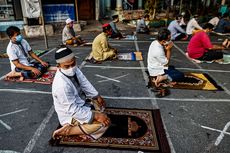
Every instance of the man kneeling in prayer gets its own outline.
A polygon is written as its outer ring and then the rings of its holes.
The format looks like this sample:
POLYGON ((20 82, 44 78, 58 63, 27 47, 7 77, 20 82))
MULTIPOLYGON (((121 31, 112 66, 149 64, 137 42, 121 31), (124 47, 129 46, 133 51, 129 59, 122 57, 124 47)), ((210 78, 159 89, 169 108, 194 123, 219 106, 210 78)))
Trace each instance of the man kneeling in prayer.
POLYGON ((103 61, 110 59, 116 59, 117 57, 117 49, 112 48, 109 44, 107 38, 108 40, 108 35, 109 37, 112 33, 112 29, 109 23, 102 25, 103 31, 103 32, 96 37, 93 42, 92 47, 92 51, 90 55, 89 60, 91 60, 91 62, 95 63, 103 61))
POLYGON ((97 139, 101 137, 107 129, 110 124, 110 120, 107 115, 103 112, 105 104, 103 99, 98 92, 87 79, 80 70, 77 66, 76 60, 73 53, 70 49, 66 47, 62 47, 55 52, 55 58, 57 63, 58 69, 54 78, 52 89, 52 95, 53 97, 55 110, 58 116, 59 121, 62 127, 53 132, 53 138, 55 139, 61 137, 61 136, 78 135, 84 138, 88 136, 94 139, 97 139))
POLYGON ((171 36, 170 31, 167 29, 161 29, 158 33, 158 35, 157 40, 153 41, 150 46, 148 52, 148 56, 147 61, 148 69, 150 76, 150 81, 152 85, 153 86, 158 87, 160 86, 162 81, 167 80, 173 85, 175 82, 179 82, 184 78, 184 74, 181 72, 177 70, 172 66, 169 66, 169 62, 171 57, 171 50, 173 46, 173 44, 174 43, 170 42, 171 36))

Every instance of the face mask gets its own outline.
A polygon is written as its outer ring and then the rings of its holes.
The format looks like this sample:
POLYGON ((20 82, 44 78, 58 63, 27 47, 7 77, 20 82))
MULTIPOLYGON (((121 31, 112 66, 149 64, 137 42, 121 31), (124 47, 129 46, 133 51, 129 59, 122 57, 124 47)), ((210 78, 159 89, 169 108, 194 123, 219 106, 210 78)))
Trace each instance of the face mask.
POLYGON ((166 46, 170 44, 172 42, 170 41, 165 41, 164 46, 166 46))
POLYGON ((17 35, 16 38, 16 42, 21 42, 23 38, 21 34, 19 35, 17 35))
POLYGON ((69 26, 71 29, 73 27, 73 23, 70 23, 69 26))
POLYGON ((62 69, 61 67, 61 72, 68 76, 74 76, 76 72, 77 68, 77 66, 73 66, 75 67, 72 67, 68 69, 62 69))

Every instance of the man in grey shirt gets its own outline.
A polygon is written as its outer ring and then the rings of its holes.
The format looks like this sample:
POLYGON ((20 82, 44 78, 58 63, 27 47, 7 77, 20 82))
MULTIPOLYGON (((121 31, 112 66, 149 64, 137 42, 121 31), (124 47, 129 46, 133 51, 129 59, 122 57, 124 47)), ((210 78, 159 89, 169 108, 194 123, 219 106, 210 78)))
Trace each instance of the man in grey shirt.
POLYGON ((62 33, 62 40, 63 44, 68 45, 75 45, 73 46, 81 45, 83 42, 81 38, 79 37, 81 36, 76 36, 76 35, 73 28, 73 20, 69 18, 66 21, 66 25, 63 30, 62 33))
POLYGON ((143 17, 145 18, 143 18, 137 23, 136 32, 139 33, 144 33, 148 34, 150 31, 147 25, 146 26, 146 21, 149 21, 149 15, 147 14, 143 17))
POLYGON ((187 40, 188 37, 184 29, 182 29, 182 28, 179 24, 182 18, 182 16, 177 16, 175 20, 174 20, 169 24, 168 29, 170 31, 171 35, 171 40, 187 40))
POLYGON ((118 38, 119 39, 124 38, 124 37, 118 29, 117 30, 116 23, 120 22, 119 21, 119 16, 117 15, 113 15, 112 17, 113 19, 114 20, 109 23, 112 29, 112 35, 109 37, 114 38, 118 38))

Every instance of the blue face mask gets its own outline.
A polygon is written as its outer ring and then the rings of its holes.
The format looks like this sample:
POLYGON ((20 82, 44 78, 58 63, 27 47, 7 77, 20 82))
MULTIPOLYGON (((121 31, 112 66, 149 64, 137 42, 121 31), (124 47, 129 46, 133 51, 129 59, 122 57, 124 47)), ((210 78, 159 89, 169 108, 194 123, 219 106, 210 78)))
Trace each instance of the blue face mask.
POLYGON ((16 42, 21 42, 23 38, 21 34, 19 35, 17 35, 16 38, 16 42))

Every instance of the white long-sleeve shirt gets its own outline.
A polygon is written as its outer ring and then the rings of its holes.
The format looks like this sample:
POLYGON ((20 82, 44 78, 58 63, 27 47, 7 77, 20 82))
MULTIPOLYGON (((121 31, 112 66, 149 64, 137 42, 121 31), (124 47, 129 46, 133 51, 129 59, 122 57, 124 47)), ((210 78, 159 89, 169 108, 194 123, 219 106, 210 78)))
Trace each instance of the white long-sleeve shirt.
POLYGON ((211 19, 208 23, 210 23, 215 27, 216 27, 220 19, 217 17, 215 17, 211 19))
POLYGON ((186 34, 184 33, 187 33, 183 30, 185 29, 182 29, 177 20, 172 21, 169 25, 168 28, 169 32, 170 30, 171 36, 171 40, 176 40, 174 39, 182 33, 186 34))
POLYGON ((60 124, 63 125, 67 123, 71 124, 71 122, 72 118, 76 119, 80 124, 86 123, 90 123, 91 122, 93 118, 93 114, 90 107, 89 106, 85 106, 85 100, 81 98, 78 92, 80 88, 86 95, 86 96, 91 98, 96 96, 99 94, 96 90, 79 69, 77 69, 76 74, 80 84, 80 85, 81 86, 76 88, 75 86, 70 79, 66 77, 63 73, 60 72, 60 70, 57 70, 55 77, 53 81, 52 90, 52 95, 53 97, 55 110, 57 113, 60 124))
POLYGON ((194 29, 201 30, 203 29, 198 23, 195 19, 196 18, 192 18, 188 23, 186 29, 186 33, 189 35, 191 35, 194 29))
POLYGON ((168 62, 168 60, 165 54, 165 52, 163 46, 157 41, 159 40, 156 40, 152 42, 150 46, 148 51, 147 66, 148 70, 150 74, 150 76, 156 76, 164 74, 164 69, 166 69, 168 68, 163 65, 166 65, 168 62))
POLYGON ((62 40, 63 44, 67 44, 66 43, 67 40, 72 38, 76 36, 75 32, 73 28, 70 28, 66 25, 63 30, 62 33, 62 40))

